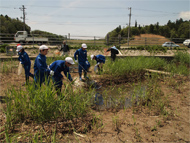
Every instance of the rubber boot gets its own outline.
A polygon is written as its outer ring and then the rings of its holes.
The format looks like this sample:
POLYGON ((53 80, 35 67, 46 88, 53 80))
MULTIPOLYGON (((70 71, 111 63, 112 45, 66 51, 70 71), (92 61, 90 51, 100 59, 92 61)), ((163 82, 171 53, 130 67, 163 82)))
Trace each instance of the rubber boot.
POLYGON ((26 83, 28 86, 29 82, 29 76, 27 76, 26 79, 26 83))
POLYGON ((34 74, 31 73, 30 76, 31 77, 34 79, 34 74))
POLYGON ((99 66, 98 67, 98 74, 100 75, 101 74, 101 70, 99 66))
POLYGON ((81 77, 82 73, 79 73, 79 80, 82 81, 82 78, 81 77))
POLYGON ((25 76, 25 83, 21 86, 28 85, 29 81, 29 77, 27 76, 25 76))
POLYGON ((85 79, 89 79, 87 76, 87 72, 84 72, 84 77, 85 79))

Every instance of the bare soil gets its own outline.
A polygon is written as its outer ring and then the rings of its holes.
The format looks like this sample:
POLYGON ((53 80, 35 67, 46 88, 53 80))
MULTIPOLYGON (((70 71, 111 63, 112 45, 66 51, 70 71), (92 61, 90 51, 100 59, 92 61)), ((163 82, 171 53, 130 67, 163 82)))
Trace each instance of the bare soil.
MULTIPOLYGON (((189 88, 190 86, 189 77, 178 76, 172 79, 168 77, 160 78, 159 85, 162 91, 163 95, 163 101, 166 97, 168 100, 169 108, 167 109, 169 113, 168 116, 160 115, 144 106, 140 108, 136 107, 124 109, 113 109, 99 110, 96 106, 92 108, 92 113, 96 115, 97 118, 95 122, 97 126, 93 126, 93 118, 90 116, 79 119, 75 119, 71 121, 64 121, 61 119, 57 119, 57 121, 47 122, 39 124, 34 122, 30 120, 27 120, 22 123, 18 123, 11 133, 29 133, 33 135, 38 133, 42 128, 46 133, 46 139, 49 135, 50 138, 42 141, 47 142, 51 142, 51 136, 53 136, 53 132, 56 124, 56 137, 58 142, 95 142, 99 143, 126 142, 190 142, 190 113, 189 115, 190 107, 190 92, 189 88), (75 131, 70 129, 70 125, 74 125, 75 131)), ((1 90, 0 101, 0 108, 5 108, 5 104, 2 99, 6 97, 6 90, 12 86, 19 88, 26 88, 23 86, 21 86, 25 80, 24 75, 18 76, 17 73, 17 67, 10 73, 4 74, 0 73, 0 86, 1 90)), ((109 77, 101 78, 102 76, 93 74, 95 72, 90 72, 92 78, 98 82, 104 87, 117 85, 118 87, 124 84, 127 84, 131 82, 136 82, 137 77, 130 78, 129 76, 111 80, 114 82, 109 85, 110 79, 109 77)), ((6 117, 2 110, 0 110, 0 123, 2 127, 6 121, 6 117)), ((22 138, 18 135, 17 140, 23 142, 29 142, 28 138, 22 138)), ((2 135, 0 135, 0 142, 5 141, 5 137, 2 135)), ((78 73, 71 73, 72 77, 78 77, 78 73)), ((82 86, 83 82, 79 82, 77 79, 78 86, 82 86)), ((0 133, 4 130, 0 128, 0 133)), ((143 76, 139 76, 143 79, 144 80, 143 76)), ((32 82, 32 79, 29 80, 32 82)))
MULTIPOLYGON (((172 79, 168 77, 160 78, 159 85, 163 94, 163 100, 168 99, 168 116, 164 116, 157 113, 153 110, 149 110, 147 106, 137 107, 133 107, 125 109, 113 109, 99 110, 96 106, 92 107, 92 113, 96 115, 96 119, 94 122, 91 116, 80 118, 82 119, 75 119, 71 121, 64 121, 61 119, 57 119, 57 121, 47 122, 39 124, 34 122, 31 120, 27 120, 22 123, 18 123, 10 133, 22 134, 23 133, 32 135, 32 137, 41 130, 45 131, 46 135, 44 137, 43 142, 51 142, 55 127, 56 126, 56 134, 57 142, 86 142, 109 143, 122 142, 120 143, 129 142, 180 142, 185 143, 190 142, 190 87, 190 77, 179 76, 172 79), (75 131, 68 128, 72 125, 74 125, 75 131), (95 126, 91 125, 95 122, 95 126)), ((14 68, 11 72, 4 74, 0 72, 0 142, 5 142, 5 136, 1 133, 5 130, 1 127, 6 123, 6 116, 1 109, 6 107, 3 99, 6 99, 6 91, 13 86, 16 88, 24 88, 26 87, 21 85, 26 81, 24 75, 17 76, 17 68, 14 68)), ((110 77, 97 75, 91 72, 90 75, 93 79, 98 82, 104 87, 109 86, 119 86, 130 83, 135 83, 139 77, 143 80, 146 80, 143 76, 134 77, 128 76, 113 79, 111 84, 110 81, 110 77)), ((163 43, 169 40, 164 37, 157 37, 160 35, 147 35, 143 35, 134 37, 134 43, 137 44, 140 39, 142 43, 145 37, 152 38, 152 42, 160 40, 159 43, 163 43)), ((137 56, 141 55, 149 57, 150 53, 146 51, 136 51, 128 50, 122 51, 123 56, 137 56)), ((175 51, 169 51, 166 53, 155 53, 154 56, 173 56, 175 51)), ((88 55, 97 54, 109 55, 111 54, 104 51, 88 51, 88 55)), ((30 56, 35 56, 38 54, 38 50, 25 49, 30 56)), ((19 135, 16 137, 18 142, 29 142, 29 137, 23 138, 19 135)), ((52 47, 49 52, 48 56, 59 55, 52 47)), ((84 83, 77 79, 76 84, 79 89, 84 83)), ((75 50, 71 50, 69 56, 73 57, 75 50)), ((71 73, 72 77, 78 77, 78 73, 71 73)), ((1 54, 0 57, 8 57, 4 54, 1 54)), ((34 72, 32 68, 30 72, 34 72)), ((32 79, 29 80, 32 84, 32 79)), ((190 50, 188 50, 189 54, 190 50)))

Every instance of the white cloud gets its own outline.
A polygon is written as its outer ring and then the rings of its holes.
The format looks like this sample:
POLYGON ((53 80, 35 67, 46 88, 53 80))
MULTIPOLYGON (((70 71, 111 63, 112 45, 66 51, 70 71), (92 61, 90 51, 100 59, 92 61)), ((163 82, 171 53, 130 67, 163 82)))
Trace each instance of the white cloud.
POLYGON ((190 11, 185 11, 187 12, 180 12, 179 17, 183 19, 184 20, 190 20, 190 11))

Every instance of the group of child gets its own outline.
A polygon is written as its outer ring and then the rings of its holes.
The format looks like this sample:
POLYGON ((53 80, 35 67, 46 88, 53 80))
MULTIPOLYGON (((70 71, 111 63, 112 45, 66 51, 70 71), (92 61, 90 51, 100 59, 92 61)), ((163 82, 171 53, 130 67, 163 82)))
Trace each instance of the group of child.
MULTIPOLYGON (((41 45, 39 48, 39 52, 40 52, 36 58, 34 64, 34 74, 30 73, 31 62, 29 57, 27 53, 25 51, 22 45, 18 44, 17 46, 17 50, 19 57, 18 59, 23 66, 25 70, 26 84, 28 84, 29 78, 29 76, 33 78, 34 78, 35 84, 41 86, 42 83, 47 79, 48 79, 49 74, 51 76, 56 90, 58 94, 61 93, 62 83, 63 85, 62 80, 64 79, 61 73, 63 71, 65 75, 71 82, 73 81, 71 76, 69 72, 69 67, 74 64, 75 64, 72 58, 70 57, 66 57, 65 60, 57 60, 52 63, 48 66, 46 62, 46 57, 49 48, 45 45, 41 45)), ((82 70, 84 73, 84 78, 88 79, 87 73, 90 66, 90 63, 88 62, 87 53, 86 48, 87 50, 87 46, 84 42, 79 50, 78 48, 74 54, 74 58, 76 63, 78 63, 78 66, 79 80, 82 81, 82 70)), ((97 64, 94 66, 97 67, 99 71, 103 71, 103 65, 105 62, 105 57, 102 55, 91 55, 91 60, 96 60, 97 64)))

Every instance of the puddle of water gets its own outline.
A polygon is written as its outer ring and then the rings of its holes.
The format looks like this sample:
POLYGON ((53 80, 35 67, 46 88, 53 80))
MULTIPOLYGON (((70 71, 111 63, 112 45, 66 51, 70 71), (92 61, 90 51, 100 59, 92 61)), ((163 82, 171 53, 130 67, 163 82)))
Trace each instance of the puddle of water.
POLYGON ((127 108, 131 107, 134 102, 137 103, 138 103, 138 101, 146 96, 146 86, 144 85, 139 86, 131 88, 132 87, 127 87, 123 86, 118 88, 119 87, 115 87, 111 89, 107 88, 108 89, 104 88, 102 90, 102 86, 99 85, 96 81, 92 80, 88 80, 86 81, 85 82, 88 87, 90 87, 96 89, 96 91, 94 94, 93 99, 92 99, 94 104, 96 104, 99 108, 103 109, 114 108, 118 108, 122 109, 123 108, 127 108), (104 93, 104 91, 107 91, 107 93, 104 93), (122 95, 126 95, 127 96, 122 96, 122 95))
POLYGON ((95 96, 95 104, 98 105, 103 105, 104 103, 104 101, 102 95, 98 93, 96 93, 95 96))
POLYGON ((97 83, 96 81, 92 80, 87 80, 86 82, 87 86, 95 89, 100 89, 102 86, 97 83))
MULTIPOLYGON (((127 96, 122 99, 118 97, 122 95, 118 95, 117 91, 113 91, 113 89, 107 96, 105 95, 100 91, 101 92, 96 91, 96 93, 94 97, 94 101, 95 101, 94 103, 102 109, 114 108, 118 108, 122 109, 123 108, 127 108, 131 107, 134 102, 136 102, 137 103, 140 99, 145 97, 146 95, 146 86, 142 86, 134 89, 130 89, 132 90, 128 91, 129 94, 125 95, 127 96)), ((116 89, 114 90, 119 90, 117 89, 116 89)))

